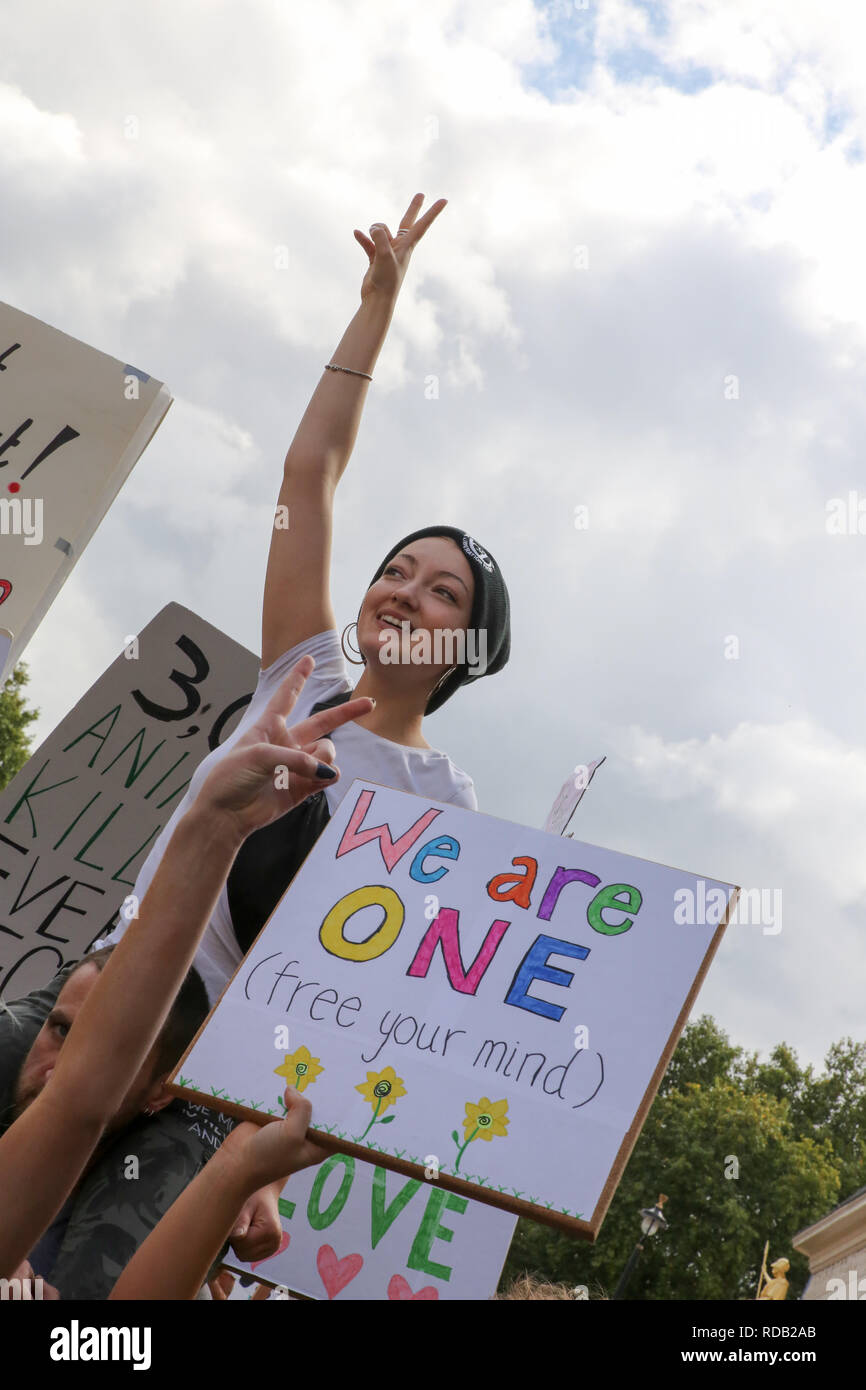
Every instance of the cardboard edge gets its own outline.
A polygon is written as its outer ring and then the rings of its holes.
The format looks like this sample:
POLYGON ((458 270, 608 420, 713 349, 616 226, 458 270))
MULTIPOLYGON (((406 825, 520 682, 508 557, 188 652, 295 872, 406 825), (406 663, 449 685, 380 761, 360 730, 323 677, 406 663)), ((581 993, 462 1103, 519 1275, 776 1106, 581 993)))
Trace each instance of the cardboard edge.
MULTIPOLYGON (((442 1188, 554 1228, 567 1235, 594 1243, 669 1062, 726 928, 740 893, 740 887, 704 876, 707 880, 734 888, 724 916, 715 932, 633 1120, 624 1137, 593 1213, 589 1219, 576 1219, 497 1192, 442 1174, 438 1180, 442 1188)), ((307 1136, 330 1153, 341 1152, 424 1181, 424 1167, 363 1147, 311 1128, 307 1136)), ((224 1099, 176 1085, 172 1079, 166 1087, 171 1095, 218 1111, 238 1120, 246 1120, 260 1125, 280 1118, 267 1116, 224 1099)), ((182 1075, 183 1067, 217 1008, 291 888, 289 884, 231 976, 175 1068, 172 1076, 182 1075)), ((347 797, 356 784, 394 790, 366 778, 355 778, 346 792, 347 797)), ((294 881, 319 844, 319 838, 311 846, 295 873, 294 881)), ((407 792, 429 803, 431 799, 407 792)))
POLYGON ((731 885, 733 890, 723 918, 716 929, 659 1061, 654 1071, 632 1123, 627 1131, 591 1218, 591 1224, 597 1236, 616 1191, 676 1047, 695 1004, 699 992, 735 908, 741 889, 739 885, 731 885))
MULTIPOLYGON (((596 1235, 590 1222, 574 1218, 450 1175, 440 1172, 435 1185, 461 1196, 558 1229, 564 1233, 593 1241, 596 1235)), ((415 1164, 350 1141, 340 1139, 324 1131, 310 1128, 305 1136, 329 1153, 342 1153, 365 1162, 397 1172, 406 1177, 434 1184, 426 1178, 424 1165, 415 1164)), ((261 1125, 280 1121, 282 1116, 266 1114, 223 1098, 177 1085, 172 1081, 166 1088, 173 1097, 217 1111, 239 1121, 249 1121, 261 1125)))

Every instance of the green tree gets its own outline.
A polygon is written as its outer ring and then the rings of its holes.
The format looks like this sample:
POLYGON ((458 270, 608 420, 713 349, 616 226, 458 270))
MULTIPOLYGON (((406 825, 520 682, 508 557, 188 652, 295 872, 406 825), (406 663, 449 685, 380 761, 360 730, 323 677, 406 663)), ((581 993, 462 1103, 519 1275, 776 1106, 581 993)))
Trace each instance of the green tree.
POLYGON ((23 692, 30 679, 25 664, 19 663, 0 691, 0 789, 6 786, 30 757, 30 737, 27 727, 39 717, 39 711, 27 708, 23 692))
POLYGON ((737 1079, 748 1092, 762 1092, 788 1101, 791 1124, 796 1133, 830 1140, 838 1163, 842 1199, 862 1186, 866 1175, 866 1043, 846 1037, 833 1044, 826 1054, 823 1073, 816 1075, 811 1067, 800 1068, 795 1052, 785 1043, 777 1044, 766 1063, 751 1055, 735 1068, 737 1079))
POLYGON ((520 1221, 505 1267, 503 1283, 525 1269, 547 1280, 588 1285, 591 1295, 611 1295, 639 1234, 639 1211, 665 1193, 670 1230, 648 1240, 627 1291, 629 1299, 725 1299, 754 1297, 764 1240, 769 1240, 772 1256, 790 1259, 790 1298, 800 1295, 808 1274, 807 1261, 791 1248, 791 1235, 825 1213, 854 1187, 843 1185, 854 1168, 864 1129, 850 1119, 850 1106, 866 1104, 866 1058, 860 1057, 860 1082, 852 1083, 847 1071, 855 1045, 840 1044, 828 1054, 828 1076, 816 1080, 809 1069, 800 1069, 794 1051, 780 1043, 764 1064, 731 1043, 712 1018, 705 1016, 686 1028, 622 1178, 595 1245, 573 1240, 536 1222, 520 1221))
POLYGON ((842 1200, 866 1183, 866 1042, 858 1043, 848 1036, 833 1044, 826 1055, 824 1073, 811 1081, 798 1107, 798 1116, 803 1127, 810 1125, 817 1137, 827 1137, 832 1143, 840 1165, 840 1189, 842 1200))

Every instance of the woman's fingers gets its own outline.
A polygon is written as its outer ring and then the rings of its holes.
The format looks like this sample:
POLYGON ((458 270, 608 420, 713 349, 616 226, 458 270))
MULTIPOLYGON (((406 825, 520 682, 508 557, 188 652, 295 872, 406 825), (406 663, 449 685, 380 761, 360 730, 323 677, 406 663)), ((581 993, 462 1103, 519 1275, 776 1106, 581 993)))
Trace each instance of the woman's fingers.
POLYGON ((354 229, 354 236, 365 251, 372 267, 377 254, 387 259, 389 254, 403 251, 397 259, 405 269, 406 252, 412 250, 431 224, 447 204, 447 199, 438 199, 416 224, 416 219, 425 196, 419 192, 412 199, 400 222, 397 235, 393 238, 386 224, 373 223, 368 237, 358 229, 354 229))
POLYGON ((284 1123, 290 1131, 300 1138, 304 1136, 312 1118, 312 1105, 310 1100, 306 1098, 294 1087, 287 1085, 285 1089, 283 1098, 286 1113, 284 1119, 284 1123))
POLYGON ((390 249, 393 239, 387 224, 381 223, 373 223, 370 228, 370 236, 377 250, 381 250, 390 249))
POLYGON ((329 1151, 320 1146, 309 1139, 305 1139, 298 1151, 294 1166, 294 1171, 299 1171, 306 1167, 317 1165, 329 1156, 329 1151))
POLYGON ((327 1152, 306 1135, 312 1119, 312 1104, 293 1087, 287 1087, 284 1093, 284 1104, 287 1111, 282 1125, 289 1127, 296 1147, 293 1162, 293 1171, 319 1163, 327 1156, 327 1152))
POLYGON ((323 763, 329 766, 339 775, 338 771, 332 760, 319 759, 314 753, 302 749, 265 744, 254 746, 248 750, 250 768, 264 777, 266 781, 276 781, 277 773, 285 769, 289 774, 297 777, 304 781, 318 780, 317 773, 323 763))
POLYGON ((407 241, 413 246, 421 239, 430 225, 441 212, 447 204, 447 199, 442 198, 436 201, 418 222, 411 226, 410 230, 403 240, 407 241))
POLYGON ((376 703, 369 697, 357 697, 331 709, 321 711, 301 721, 290 730, 292 737, 297 746, 305 747, 328 734, 346 723, 370 713, 376 703))
POLYGON ((419 211, 424 199, 424 193, 417 193, 411 200, 406 212, 400 220, 399 226, 401 230, 411 228, 419 211))
POLYGON ((375 244, 359 230, 355 228, 354 233, 355 238, 366 252, 370 261, 375 257, 375 244))
POLYGON ((277 807, 283 805, 283 812, 299 799, 297 781, 309 787, 304 796, 339 776, 339 768, 299 748, 280 746, 265 741, 234 750, 219 762, 204 783, 198 795, 217 807, 241 816, 244 824, 254 821, 263 824, 273 817, 277 807), (316 775, 323 766, 329 768, 334 775, 324 779, 316 775))
POLYGON ((267 704, 263 716, 277 714, 287 719, 315 666, 315 660, 311 655, 305 655, 296 663, 267 704))
POLYGON ((336 750, 332 741, 326 737, 305 746, 302 750, 316 758, 321 763, 332 765, 336 762, 336 750))

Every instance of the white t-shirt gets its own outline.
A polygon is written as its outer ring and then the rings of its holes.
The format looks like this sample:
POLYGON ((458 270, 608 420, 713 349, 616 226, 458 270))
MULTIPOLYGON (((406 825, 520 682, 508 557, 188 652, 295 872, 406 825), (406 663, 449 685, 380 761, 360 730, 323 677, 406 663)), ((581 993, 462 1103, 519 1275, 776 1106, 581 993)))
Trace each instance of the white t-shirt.
MULTIPOLYGON (((322 785, 331 817, 356 777, 476 811, 477 803, 472 780, 441 751, 400 745, 351 722, 331 734, 341 775, 335 783, 322 785)), ((209 772, 258 717, 293 666, 304 655, 311 654, 317 663, 289 717, 290 726, 305 718, 316 703, 351 689, 337 631, 332 629, 301 642, 260 673, 255 692, 235 732, 199 763, 184 797, 153 846, 137 876, 133 892, 141 903, 158 866, 178 820, 185 814, 209 772)), ((193 962, 202 977, 210 999, 214 1003, 242 958, 230 917, 227 890, 224 885, 193 962)), ((119 940, 129 923, 123 920, 97 947, 119 940)))

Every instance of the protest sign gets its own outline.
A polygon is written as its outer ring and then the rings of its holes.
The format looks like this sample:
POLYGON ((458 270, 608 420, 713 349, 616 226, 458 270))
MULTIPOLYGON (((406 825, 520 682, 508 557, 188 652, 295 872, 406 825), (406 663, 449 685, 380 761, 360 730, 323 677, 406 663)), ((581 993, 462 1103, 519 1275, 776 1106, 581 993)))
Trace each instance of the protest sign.
POLYGON ((289 1301, 292 1296, 283 1285, 271 1285, 257 1280, 247 1272, 248 1266, 224 1265, 224 1269, 233 1271, 233 1284, 226 1297, 226 1301, 289 1301))
POLYGON ((430 1178, 409 1178, 342 1153, 334 1153, 320 1165, 290 1176, 279 1203, 283 1234, 279 1252, 266 1260, 242 1266, 229 1256, 228 1264, 315 1299, 378 1300, 488 1299, 494 1294, 517 1222, 512 1215, 450 1193, 436 1181, 435 1169, 428 1167, 430 1178))
POLYGON ((152 844, 179 803, 200 760, 234 731, 256 685, 259 663, 254 655, 181 605, 169 604, 134 638, 0 794, 0 997, 17 998, 48 981, 63 964, 80 957, 102 930, 114 921, 152 844))
POLYGON ((594 1237, 724 927, 737 889, 656 864, 370 783, 355 781, 181 1062, 175 1093, 250 1120, 279 1115, 286 1081, 312 1091, 315 1130, 325 1146, 421 1179, 433 1158, 442 1188, 594 1237), (687 927, 676 908, 701 883, 707 910, 687 927))
POLYGON ((0 683, 6 679, 168 409, 172 397, 162 383, 8 305, 0 303, 0 534, 3 538, 0 566, 0 637, 0 683))
POLYGON ((588 764, 578 764, 568 778, 563 784, 545 821, 543 829, 547 832, 560 835, 564 835, 572 816, 595 772, 605 760, 604 756, 588 764))

